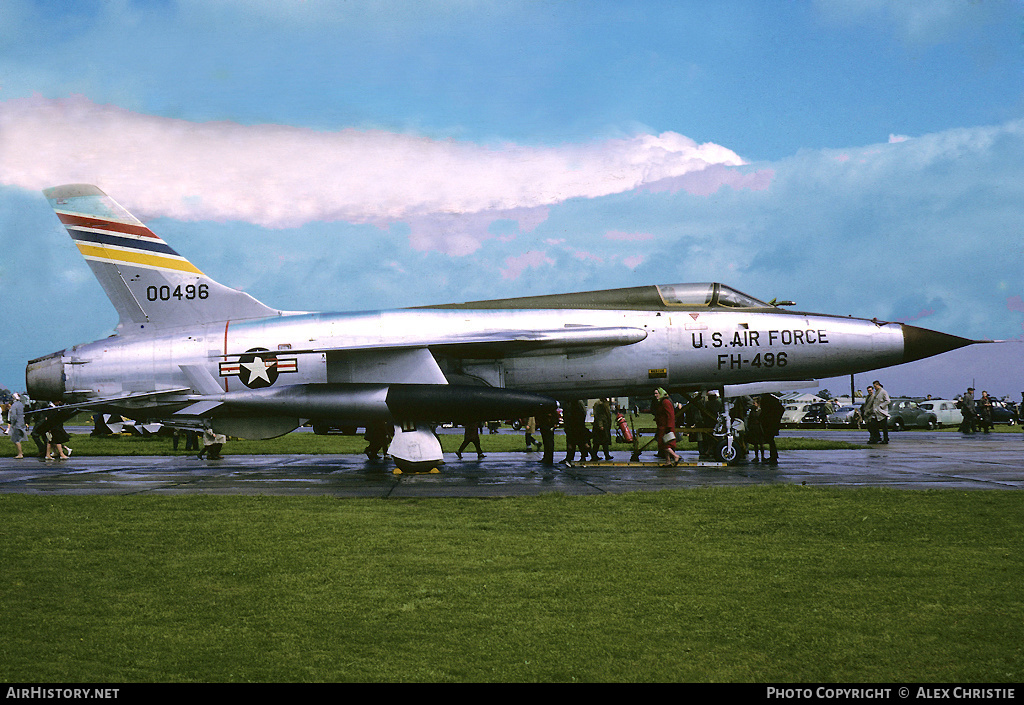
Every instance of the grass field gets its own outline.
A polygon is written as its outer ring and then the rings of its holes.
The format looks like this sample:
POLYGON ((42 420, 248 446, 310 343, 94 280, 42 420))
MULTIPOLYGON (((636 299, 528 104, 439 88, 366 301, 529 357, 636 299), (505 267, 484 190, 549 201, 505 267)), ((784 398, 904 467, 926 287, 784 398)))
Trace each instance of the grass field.
POLYGON ((480 681, 1019 682, 1024 676, 1024 494, 1016 492, 903 491, 774 486, 655 492, 611 496, 401 500, 270 497, 0 496, 0 609, 0 679, 7 682, 480 681))

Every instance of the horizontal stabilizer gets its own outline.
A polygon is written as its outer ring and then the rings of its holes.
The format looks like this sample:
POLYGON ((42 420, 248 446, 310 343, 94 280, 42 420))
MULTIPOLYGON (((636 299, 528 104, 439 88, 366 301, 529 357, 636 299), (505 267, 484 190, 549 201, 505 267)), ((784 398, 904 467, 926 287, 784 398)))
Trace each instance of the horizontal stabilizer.
MULTIPOLYGON (((146 392, 138 392, 121 395, 105 397, 98 397, 79 402, 62 405, 62 409, 92 410, 113 409, 126 409, 139 402, 148 401, 160 401, 162 397, 182 397, 193 390, 186 387, 146 392)), ((34 411, 25 413, 37 413, 34 411)))

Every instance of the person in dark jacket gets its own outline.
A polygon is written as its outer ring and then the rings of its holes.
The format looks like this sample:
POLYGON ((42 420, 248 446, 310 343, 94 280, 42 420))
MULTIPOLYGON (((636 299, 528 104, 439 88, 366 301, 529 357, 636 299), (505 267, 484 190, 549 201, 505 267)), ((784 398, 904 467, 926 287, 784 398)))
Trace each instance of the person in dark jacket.
POLYGON ((65 451, 65 445, 70 438, 63 426, 64 420, 70 416, 68 411, 55 407, 46 412, 46 449, 44 458, 48 460, 59 459, 64 460, 69 457, 65 451), (52 454, 55 449, 58 457, 54 458, 52 454))
POLYGON ((554 428, 557 426, 558 420, 557 410, 554 406, 549 409, 544 409, 536 415, 537 428, 542 440, 543 450, 543 456, 541 462, 548 465, 554 464, 553 458, 554 448, 554 428))
POLYGON ((566 456, 561 463, 569 465, 574 461, 576 450, 580 451, 580 460, 585 461, 589 452, 589 432, 586 426, 586 406, 584 400, 572 400, 564 403, 563 407, 566 442, 566 456))
POLYGON ((475 446, 477 452, 478 460, 482 460, 485 456, 481 448, 479 432, 479 422, 469 422, 464 425, 464 439, 459 449, 456 453, 457 457, 461 460, 463 451, 471 445, 475 446))
POLYGON ((747 444, 753 451, 754 456, 752 462, 758 463, 762 461, 767 462, 767 457, 765 457, 762 448, 764 441, 761 419, 760 403, 758 397, 753 397, 746 424, 745 440, 747 444))
POLYGON ((364 438, 368 444, 363 452, 369 460, 379 460, 379 455, 382 451, 386 454, 393 432, 393 427, 386 421, 373 421, 368 424, 365 429, 364 438))
POLYGON ((768 445, 769 452, 768 465, 778 465, 778 452, 774 438, 778 435, 784 410, 782 403, 772 394, 765 393, 759 396, 761 432, 762 441, 768 445))
POLYGON ((981 397, 976 403, 976 407, 978 414, 979 424, 984 433, 989 433, 994 427, 992 420, 992 413, 993 407, 992 400, 987 391, 983 391, 981 397))
POLYGON ((963 420, 959 428, 960 433, 973 433, 977 428, 978 421, 973 388, 968 388, 966 393, 962 397, 960 404, 963 420))
POLYGON ((605 460, 611 460, 610 448, 612 417, 610 400, 602 397, 594 406, 594 419, 592 429, 591 460, 598 461, 598 449, 603 449, 605 460))

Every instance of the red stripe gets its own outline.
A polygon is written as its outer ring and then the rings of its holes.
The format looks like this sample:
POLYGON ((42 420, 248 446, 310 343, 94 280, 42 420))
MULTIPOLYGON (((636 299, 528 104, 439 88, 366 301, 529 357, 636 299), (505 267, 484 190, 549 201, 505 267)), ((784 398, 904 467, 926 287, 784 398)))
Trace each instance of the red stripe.
POLYGON ((161 239, 145 226, 134 225, 113 221, 63 213, 57 213, 62 223, 68 226, 75 226, 95 228, 132 235, 161 239))
MULTIPOLYGON (((224 338, 224 356, 227 357, 228 341, 228 330, 230 323, 230 319, 225 321, 224 338)), ((224 382, 224 386, 225 392, 229 391, 228 383, 229 377, 223 377, 224 382)))

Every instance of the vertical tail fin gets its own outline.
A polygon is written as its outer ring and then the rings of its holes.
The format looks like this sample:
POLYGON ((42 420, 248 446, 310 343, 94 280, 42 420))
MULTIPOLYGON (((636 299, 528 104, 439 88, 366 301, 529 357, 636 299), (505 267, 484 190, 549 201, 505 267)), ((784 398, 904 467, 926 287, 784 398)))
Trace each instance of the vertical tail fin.
POLYGON ((54 187, 43 192, 97 278, 120 317, 119 330, 126 333, 143 329, 278 315, 279 311, 266 306, 244 292, 221 285, 208 277, 96 186, 80 184, 54 187))

